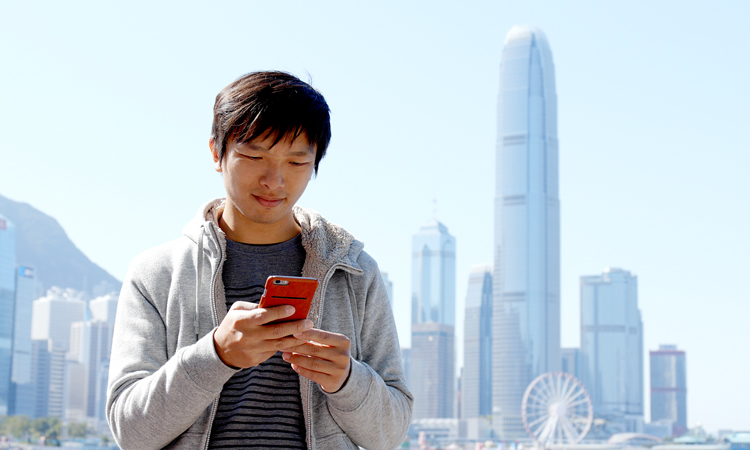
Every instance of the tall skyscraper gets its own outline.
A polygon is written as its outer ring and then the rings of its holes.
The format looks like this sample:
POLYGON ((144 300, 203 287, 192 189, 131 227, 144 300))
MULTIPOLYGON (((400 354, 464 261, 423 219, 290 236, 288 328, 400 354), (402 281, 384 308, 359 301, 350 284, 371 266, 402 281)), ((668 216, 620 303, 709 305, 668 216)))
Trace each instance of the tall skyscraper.
POLYGON ((685 352, 678 350, 676 345, 660 345, 659 350, 650 351, 650 384, 651 406, 651 422, 666 421, 672 422, 673 426, 672 435, 681 437, 687 430, 687 399, 686 376, 686 365, 685 352))
POLYGON ((444 225, 437 221, 433 221, 422 227, 412 240, 412 361, 410 386, 415 398, 413 419, 453 417, 455 370, 454 360, 455 292, 455 240, 444 225))
POLYGON ((0 415, 7 415, 11 402, 10 397, 12 392, 11 385, 12 347, 14 319, 15 295, 15 225, 0 214, 0 415))
POLYGON ((27 401, 31 396, 32 384, 31 370, 32 346, 31 335, 32 313, 32 304, 36 297, 38 286, 34 268, 27 266, 18 266, 16 270, 16 288, 15 297, 14 328, 12 344, 11 398, 11 407, 8 414, 14 414, 32 416, 31 403, 27 401))
POLYGON ((583 382, 591 396, 595 416, 607 420, 609 432, 639 432, 643 421, 643 355, 641 314, 638 308, 637 291, 637 278, 627 271, 610 267, 601 275, 580 277, 581 297, 581 350, 583 363, 582 374, 583 382))
POLYGON ((491 372, 492 318, 492 270, 490 266, 481 265, 472 267, 469 277, 465 306, 464 343, 464 364, 462 380, 461 405, 461 419, 467 419, 490 415, 492 411, 492 376, 491 372))
POLYGON ((532 380, 540 374, 560 370, 560 250, 558 173, 557 103, 552 55, 545 35, 537 28, 513 26, 506 37, 500 68, 496 170, 493 329, 493 429, 502 439, 526 438, 521 418, 521 406, 523 393, 532 380))
POLYGON ((447 227, 436 220, 421 227, 419 232, 412 238, 412 324, 430 322, 439 323, 455 327, 455 238, 449 234, 447 227))

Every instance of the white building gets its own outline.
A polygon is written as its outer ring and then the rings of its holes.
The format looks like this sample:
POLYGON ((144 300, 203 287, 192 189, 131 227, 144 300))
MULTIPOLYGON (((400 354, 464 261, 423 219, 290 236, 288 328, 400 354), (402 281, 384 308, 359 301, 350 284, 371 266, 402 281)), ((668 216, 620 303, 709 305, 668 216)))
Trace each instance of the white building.
POLYGON ((496 177, 493 296, 493 429, 502 440, 526 438, 521 416, 522 396, 529 383, 540 374, 560 369, 560 230, 559 221, 557 104, 553 59, 546 37, 538 28, 513 26, 506 37, 500 68, 496 162, 496 177))
POLYGON ((70 348, 71 325, 76 322, 85 320, 86 302, 82 300, 85 294, 76 290, 54 287, 48 290, 47 295, 34 301, 32 307, 32 319, 31 334, 33 350, 32 355, 32 381, 34 385, 34 405, 35 417, 50 416, 64 418, 66 413, 67 393, 67 360, 66 356, 70 348))
POLYGON ((84 293, 70 289, 62 289, 58 287, 54 287, 49 290, 47 295, 36 300, 33 303, 31 336, 33 340, 52 340, 53 346, 66 352, 69 350, 71 325, 76 322, 85 320, 86 303, 83 299, 84 293))
POLYGON ((643 352, 641 315, 638 308, 637 277, 622 269, 607 268, 602 275, 580 277, 581 301, 581 355, 582 359, 581 378, 591 397, 595 416, 608 422, 607 429, 613 433, 632 432, 641 432, 643 421, 643 352))

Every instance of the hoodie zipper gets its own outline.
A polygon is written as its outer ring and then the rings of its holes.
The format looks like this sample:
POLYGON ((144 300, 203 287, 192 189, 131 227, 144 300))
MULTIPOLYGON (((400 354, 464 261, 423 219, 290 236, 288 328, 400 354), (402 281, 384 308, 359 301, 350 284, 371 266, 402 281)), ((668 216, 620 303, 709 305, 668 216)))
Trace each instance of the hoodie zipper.
MULTIPOLYGON (((335 270, 340 269, 355 269, 352 267, 342 263, 337 263, 331 266, 325 275, 322 284, 321 283, 320 299, 316 307, 314 317, 314 327, 319 328, 322 320, 321 316, 325 299, 325 293, 328 284, 335 270)), ((308 442, 311 444, 309 450, 314 450, 313 437, 312 414, 312 381, 306 378, 304 380, 308 388, 307 393, 308 414, 307 415, 307 431, 309 434, 308 442)))
MULTIPOLYGON (((211 223, 209 223, 209 229, 210 227, 212 237, 217 244, 219 255, 219 260, 220 262, 217 266, 212 278, 210 295, 212 308, 214 327, 218 326, 218 313, 216 305, 216 300, 215 291, 219 273, 219 269, 222 265, 221 263, 224 257, 219 239, 211 223)), ((218 409, 218 399, 215 399, 212 405, 208 423, 208 430, 207 428, 204 450, 208 450, 209 446, 211 429, 218 409)))

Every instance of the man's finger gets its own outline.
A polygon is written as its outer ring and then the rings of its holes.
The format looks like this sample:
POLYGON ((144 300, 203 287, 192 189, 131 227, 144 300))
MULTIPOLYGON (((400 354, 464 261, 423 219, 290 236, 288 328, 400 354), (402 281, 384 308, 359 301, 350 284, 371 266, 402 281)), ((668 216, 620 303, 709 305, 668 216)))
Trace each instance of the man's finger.
POLYGON ((258 319, 261 324, 266 324, 278 320, 286 318, 294 314, 295 308, 290 305, 281 305, 264 308, 259 308, 260 314, 258 315, 258 319))
POLYGON ((237 301, 232 304, 230 311, 233 310, 253 310, 257 308, 258 308, 258 304, 250 302, 242 301, 237 301))
POLYGON ((334 333, 318 329, 312 329, 305 331, 296 333, 293 335, 299 339, 316 342, 330 346, 334 346, 337 347, 350 345, 350 341, 348 337, 342 334, 334 333))
POLYGON ((285 352, 290 351, 290 349, 294 349, 298 348, 302 345, 304 345, 304 341, 300 341, 292 336, 289 336, 273 341, 273 343, 275 350, 285 352))
MULTIPOLYGON (((268 326, 273 328, 273 335, 278 337, 285 336, 289 336, 299 334, 303 332, 312 328, 313 324, 309 319, 303 319, 279 324, 269 325, 268 326)), ((298 338, 296 338, 302 340, 304 339, 298 338)))
POLYGON ((284 349, 285 352, 290 353, 295 353, 307 356, 314 356, 323 359, 330 359, 338 355, 343 354, 335 349, 329 351, 332 347, 313 342, 299 341, 297 342, 304 342, 300 345, 299 345, 294 348, 284 349))

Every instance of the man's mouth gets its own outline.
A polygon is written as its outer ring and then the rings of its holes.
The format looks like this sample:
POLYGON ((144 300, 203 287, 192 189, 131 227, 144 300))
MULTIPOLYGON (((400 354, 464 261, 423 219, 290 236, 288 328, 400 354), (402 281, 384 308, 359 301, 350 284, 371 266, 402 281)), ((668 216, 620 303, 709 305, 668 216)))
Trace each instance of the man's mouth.
POLYGON ((254 195, 254 197, 258 202, 261 206, 270 208, 279 205, 283 200, 283 198, 280 198, 266 197, 254 195))

